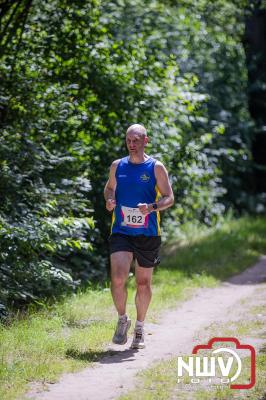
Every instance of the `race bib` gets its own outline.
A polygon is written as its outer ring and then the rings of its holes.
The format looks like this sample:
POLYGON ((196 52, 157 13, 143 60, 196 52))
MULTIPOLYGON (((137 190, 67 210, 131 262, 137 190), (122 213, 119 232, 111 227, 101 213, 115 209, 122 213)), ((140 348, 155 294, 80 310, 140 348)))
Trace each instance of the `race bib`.
POLYGON ((133 228, 140 228, 147 227, 148 221, 148 215, 144 215, 140 212, 138 208, 134 208, 123 206, 121 206, 122 221, 121 225, 123 226, 127 226, 133 228))

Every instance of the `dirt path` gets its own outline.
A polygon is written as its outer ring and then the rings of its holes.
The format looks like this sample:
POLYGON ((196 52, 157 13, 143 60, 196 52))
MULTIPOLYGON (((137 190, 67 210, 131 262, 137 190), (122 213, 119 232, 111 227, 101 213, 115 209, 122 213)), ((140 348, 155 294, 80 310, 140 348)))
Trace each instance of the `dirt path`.
POLYGON ((169 311, 160 319, 159 324, 146 324, 146 350, 129 350, 130 342, 123 346, 109 345, 107 349, 112 350, 112 355, 106 356, 96 363, 94 368, 87 368, 76 374, 65 374, 58 383, 47 385, 47 391, 39 393, 33 391, 28 395, 28 399, 53 400, 88 400, 95 399, 104 400, 115 399, 134 387, 136 381, 135 374, 141 370, 150 367, 153 362, 181 354, 191 354, 192 348, 199 343, 198 332, 213 323, 224 323, 238 318, 241 306, 240 302, 252 296, 259 287, 266 287, 262 282, 266 282, 266 256, 263 256, 255 266, 234 277, 223 283, 218 288, 200 288, 191 299, 181 304, 174 311, 169 311))

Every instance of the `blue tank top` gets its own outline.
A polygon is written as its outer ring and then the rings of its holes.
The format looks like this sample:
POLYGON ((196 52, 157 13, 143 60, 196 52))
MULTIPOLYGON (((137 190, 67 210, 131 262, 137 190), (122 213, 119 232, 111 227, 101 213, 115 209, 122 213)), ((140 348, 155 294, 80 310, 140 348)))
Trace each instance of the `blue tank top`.
POLYGON ((138 210, 137 203, 153 203, 158 200, 160 194, 156 184, 156 179, 154 169, 156 160, 150 157, 142 163, 136 164, 129 161, 129 156, 121 158, 116 170, 116 180, 117 184, 115 193, 116 205, 112 215, 112 220, 111 233, 120 233, 135 236, 139 235, 156 236, 160 236, 160 215, 159 211, 151 213, 145 216, 138 210))

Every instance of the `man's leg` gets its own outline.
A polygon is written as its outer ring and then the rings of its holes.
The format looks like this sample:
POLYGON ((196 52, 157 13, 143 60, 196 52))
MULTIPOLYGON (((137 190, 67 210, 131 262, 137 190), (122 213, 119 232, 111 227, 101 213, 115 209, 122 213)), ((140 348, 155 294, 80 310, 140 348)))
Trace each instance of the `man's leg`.
POLYGON ((127 342, 127 333, 131 325, 131 321, 127 317, 126 312, 127 292, 126 283, 128 276, 131 262, 133 258, 133 254, 131 252, 123 251, 119 251, 111 254, 111 290, 114 303, 118 313, 119 317, 116 329, 112 340, 113 343, 122 345, 127 342))
POLYGON ((152 267, 148 268, 142 267, 137 264, 135 271, 136 282, 137 290, 135 300, 137 312, 137 321, 143 322, 146 316, 147 311, 151 300, 152 294, 151 285, 153 269, 152 267))
POLYGON ((115 306, 119 315, 124 315, 126 311, 127 291, 126 286, 126 282, 128 278, 131 263, 134 255, 130 252, 124 251, 119 251, 111 254, 111 290, 114 303, 115 306))
POLYGON ((149 305, 152 297, 151 284, 153 269, 152 267, 148 268, 142 267, 137 264, 135 271, 137 290, 135 300, 137 311, 137 319, 135 327, 134 332, 133 340, 131 346, 132 349, 140 349, 145 347, 144 338, 144 322, 149 305))

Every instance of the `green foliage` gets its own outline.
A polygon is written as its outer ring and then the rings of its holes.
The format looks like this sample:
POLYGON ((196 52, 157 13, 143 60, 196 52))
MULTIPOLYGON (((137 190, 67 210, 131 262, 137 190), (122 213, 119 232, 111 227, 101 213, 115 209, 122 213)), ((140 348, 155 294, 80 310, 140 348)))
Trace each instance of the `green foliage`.
POLYGON ((177 94, 164 101, 165 90, 161 90, 162 100, 152 119, 152 133, 163 137, 159 141, 165 150, 160 155, 168 164, 171 157, 170 172, 176 182, 175 191, 178 203, 176 216, 182 224, 187 218, 191 219, 196 218, 211 224, 224 209, 233 205, 236 210, 248 209, 253 211, 257 208, 252 207, 251 156, 251 145, 254 133, 253 125, 248 112, 247 91, 247 73, 245 56, 242 42, 244 30, 244 19, 247 2, 243 1, 234 2, 226 1, 209 2, 205 0, 197 1, 168 1, 169 6, 163 5, 156 1, 146 1, 143 8, 143 2, 124 0, 117 3, 107 3, 106 8, 109 13, 112 32, 117 38, 129 43, 139 36, 146 47, 146 57, 153 57, 162 68, 167 68, 170 59, 176 64, 176 78, 168 80, 171 90, 177 94), (170 130, 169 147, 165 140, 170 130), (119 24, 115 19, 120 12, 119 24), (169 123, 169 109, 172 110, 169 123), (157 116, 161 116, 161 120, 157 121, 157 116), (168 123, 162 123, 165 117, 168 123), (161 108, 162 102, 167 107, 161 108))
POLYGON ((92 246, 88 236, 94 228, 93 218, 87 216, 89 211, 89 202, 86 196, 91 187, 87 178, 80 176, 72 176, 74 158, 63 154, 51 153, 43 145, 39 145, 30 140, 24 135, 9 136, 5 132, 0 142, 1 175, 0 179, 1 195, 0 234, 1 249, 0 258, 0 278, 1 300, 10 303, 17 303, 37 299, 42 296, 60 293, 64 289, 73 288, 79 283, 72 278, 78 279, 78 275, 74 263, 75 257, 91 250, 92 246))
POLYGON ((33 2, 24 0, 17 10, 18 25, 12 17, 12 7, 2 14, 3 27, 10 21, 10 35, 5 34, 0 69, 0 119, 2 130, 0 141, 0 210, 1 236, 0 251, 2 274, 0 299, 5 303, 30 300, 74 288, 82 282, 105 277, 110 216, 106 211, 102 192, 111 162, 125 154, 124 135, 126 128, 132 123, 141 122, 147 127, 151 142, 146 151, 165 162, 173 184, 176 201, 176 207, 166 212, 165 225, 177 226, 189 220, 198 220, 208 225, 214 224, 226 208, 233 206, 238 210, 252 208, 252 198, 248 192, 249 181, 243 182, 251 167, 250 152, 253 130, 247 110, 245 57, 241 40, 243 32, 245 2, 218 1, 214 3, 206 0, 169 1, 163 4, 158 1, 123 0, 108 2, 98 0, 78 1, 58 0, 33 2))

